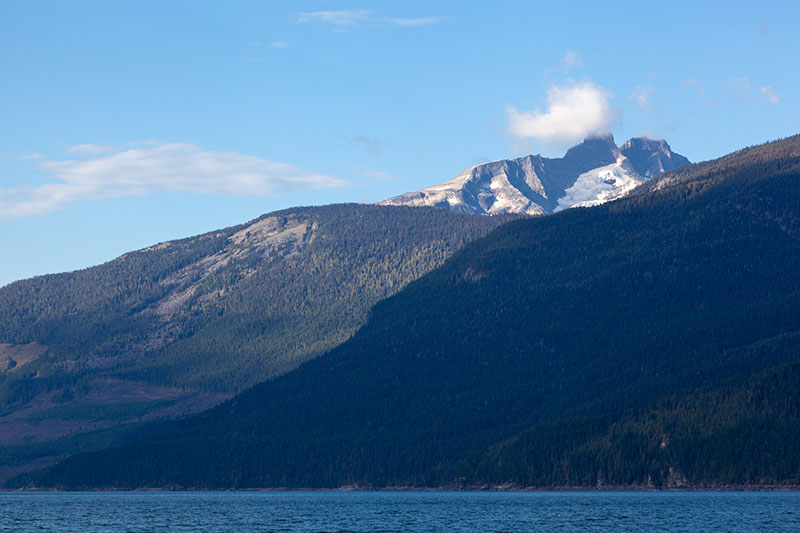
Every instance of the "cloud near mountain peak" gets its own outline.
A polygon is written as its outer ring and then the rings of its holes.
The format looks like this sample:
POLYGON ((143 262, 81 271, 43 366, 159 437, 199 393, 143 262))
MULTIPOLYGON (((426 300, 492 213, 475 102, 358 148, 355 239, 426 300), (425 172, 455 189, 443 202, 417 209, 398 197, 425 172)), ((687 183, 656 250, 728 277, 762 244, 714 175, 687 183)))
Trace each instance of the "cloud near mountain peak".
POLYGON ((547 101, 547 108, 543 111, 537 108, 530 111, 519 111, 513 106, 507 106, 508 130, 511 135, 523 139, 533 139, 549 144, 564 145, 580 141, 588 136, 608 131, 614 120, 614 113, 610 104, 611 93, 604 88, 589 81, 567 85, 553 86, 548 90, 547 101))

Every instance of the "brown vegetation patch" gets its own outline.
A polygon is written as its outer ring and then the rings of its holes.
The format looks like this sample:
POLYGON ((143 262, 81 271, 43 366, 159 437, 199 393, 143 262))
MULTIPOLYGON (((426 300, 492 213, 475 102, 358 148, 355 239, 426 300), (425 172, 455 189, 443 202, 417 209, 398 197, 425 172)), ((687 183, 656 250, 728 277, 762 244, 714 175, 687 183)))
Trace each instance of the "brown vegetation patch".
POLYGON ((25 344, 0 344, 0 372, 8 372, 21 367, 35 360, 41 356, 47 351, 47 347, 34 342, 25 344))

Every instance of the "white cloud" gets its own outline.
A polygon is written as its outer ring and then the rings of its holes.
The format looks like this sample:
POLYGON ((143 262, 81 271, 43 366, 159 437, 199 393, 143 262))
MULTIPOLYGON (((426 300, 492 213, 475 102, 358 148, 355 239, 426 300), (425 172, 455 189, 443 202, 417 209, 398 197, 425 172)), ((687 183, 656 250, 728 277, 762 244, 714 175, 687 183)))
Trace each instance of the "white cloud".
POLYGON ((253 41, 248 45, 251 47, 257 47, 262 45, 262 42, 257 40, 253 41))
POLYGON ((32 153, 22 156, 21 156, 17 159, 24 160, 34 160, 41 159, 45 157, 43 154, 37 153, 32 153))
POLYGON ((276 48, 281 49, 288 47, 288 43, 287 42, 278 40, 279 41, 274 41, 268 45, 272 48, 276 48))
POLYGON ((588 136, 608 131, 614 119, 614 115, 609 102, 611 95, 607 90, 588 81, 568 86, 552 86, 548 92, 548 108, 543 112, 538 109, 526 112, 520 112, 512 106, 507 107, 509 122, 509 133, 519 138, 531 138, 551 144, 566 144, 582 140, 588 136))
POLYGON ((322 11, 299 13, 297 19, 298 23, 306 23, 318 21, 323 22, 338 27, 350 26, 366 20, 371 16, 371 12, 367 10, 352 9, 350 10, 322 11))
POLYGON ((441 21, 443 17, 421 17, 419 18, 392 18, 388 19, 388 22, 396 26, 403 27, 415 27, 429 25, 437 23, 441 21))
POLYGON ((346 186, 349 182, 329 175, 313 172, 291 165, 233 152, 210 151, 192 144, 149 141, 123 151, 83 160, 41 161, 40 166, 51 173, 58 182, 30 188, 0 189, 0 220, 18 217, 43 215, 75 202, 116 197, 142 196, 161 191, 178 191, 217 195, 250 196, 277 196, 285 193, 312 188, 332 188, 346 186))
POLYGON ((765 87, 760 87, 760 92, 768 98, 771 103, 776 104, 780 103, 781 101, 780 97, 774 89, 770 85, 765 87))

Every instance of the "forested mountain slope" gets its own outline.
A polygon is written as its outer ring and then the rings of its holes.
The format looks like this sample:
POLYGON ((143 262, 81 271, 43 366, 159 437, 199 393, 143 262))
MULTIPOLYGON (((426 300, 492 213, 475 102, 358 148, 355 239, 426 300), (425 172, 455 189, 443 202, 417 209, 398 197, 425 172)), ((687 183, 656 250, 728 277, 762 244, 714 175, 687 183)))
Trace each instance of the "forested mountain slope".
MULTIPOLYGON (((249 223, 132 252, 106 264, 79 271, 29 279, 0 288, 0 445, 14 445, 27 455, 36 442, 100 429, 126 421, 151 420, 204 409, 242 389, 287 371, 346 340, 365 321, 369 307, 440 264, 458 248, 512 218, 506 217, 478 217, 429 209, 348 204, 290 209, 271 213, 249 223)), ((4 450, 0 448, 0 478, 2 471, 4 450)))
POLYGON ((256 387, 217 407, 129 445, 74 457, 45 472, 16 480, 16 485, 83 487, 207 487, 468 486, 511 483, 523 486, 723 486, 727 484, 800 484, 800 408, 797 388, 800 344, 800 136, 736 152, 722 159, 670 172, 637 196, 587 209, 572 209, 553 216, 513 221, 465 247, 439 268, 374 307, 368 322, 352 339, 290 373, 256 387))

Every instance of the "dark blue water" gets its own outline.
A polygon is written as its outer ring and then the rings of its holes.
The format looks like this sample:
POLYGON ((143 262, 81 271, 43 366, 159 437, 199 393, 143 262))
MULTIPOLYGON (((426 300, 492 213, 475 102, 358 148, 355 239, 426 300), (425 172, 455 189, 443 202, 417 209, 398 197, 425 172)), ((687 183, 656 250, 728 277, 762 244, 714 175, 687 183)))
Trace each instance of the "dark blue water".
POLYGON ((258 492, 140 493, 0 493, 0 531, 18 533, 40 531, 75 532, 128 532, 199 531, 207 532, 326 531, 370 532, 411 531, 526 531, 592 532, 597 531, 662 531, 677 532, 716 531, 739 532, 761 531, 780 532, 800 532, 800 493, 776 492, 688 492, 674 493, 610 492, 534 492, 258 492))

